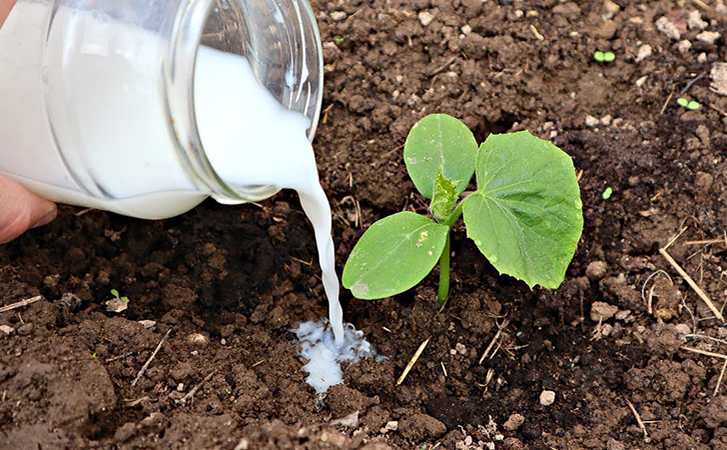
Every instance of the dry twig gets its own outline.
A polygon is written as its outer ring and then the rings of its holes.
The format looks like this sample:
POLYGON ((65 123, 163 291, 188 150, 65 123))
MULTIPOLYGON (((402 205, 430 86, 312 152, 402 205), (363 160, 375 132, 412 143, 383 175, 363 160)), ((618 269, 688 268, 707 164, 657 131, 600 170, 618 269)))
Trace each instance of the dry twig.
POLYGON ((410 371, 421 355, 428 344, 431 338, 428 338, 421 344, 405 368, 404 371, 397 381, 396 385, 399 386, 405 379, 410 371))
POLYGON ((531 24, 530 27, 531 30, 538 40, 544 40, 545 38, 537 29, 534 25, 531 24))
POLYGON ((670 101, 673 96, 674 92, 672 90, 669 95, 667 99, 663 105, 660 111, 659 116, 663 115, 663 114, 667 107, 670 101))
MULTIPOLYGON (((703 350, 698 349, 692 347, 682 346, 681 349, 703 355, 721 359, 725 361, 724 362, 713 394, 716 397, 719 391, 725 372, 727 369, 727 355, 703 350)), ((687 337, 693 337, 711 339, 718 342, 725 342, 718 339, 703 335, 687 335, 687 337)))
POLYGON ((703 350, 691 347, 686 346, 682 346, 681 349, 703 355, 723 359, 727 359, 727 355, 717 353, 703 350))
POLYGON ((44 298, 40 295, 26 299, 20 301, 0 308, 0 314, 5 312, 26 306, 34 303, 44 298))
POLYGON ((720 321, 725 322, 723 315, 716 307, 709 297, 681 267, 671 256, 667 251, 667 250, 681 235, 688 227, 683 227, 665 246, 659 249, 660 253, 669 263, 687 282, 690 286, 705 303, 720 321))
POLYGON ((721 243, 725 243, 725 239, 724 238, 721 238, 717 239, 700 240, 690 241, 686 241, 683 245, 691 246, 692 245, 704 245, 721 243))
POLYGON ((706 10, 711 10, 712 8, 702 0, 692 0, 693 3, 702 8, 706 10))
MULTIPOLYGON (((477 364, 481 364, 484 360, 490 353, 494 345, 500 337, 504 328, 509 324, 509 320, 505 320, 505 321, 500 327, 498 324, 498 330, 488 346, 485 350, 477 364)), ((491 354, 490 358, 494 357, 499 349, 499 345, 496 351, 491 354)))
POLYGON ((672 266, 687 282, 690 286, 705 303, 720 321, 725 322, 724 318, 722 314, 707 295, 668 253, 665 248, 660 248, 659 251, 662 255, 672 266))
POLYGON ((727 359, 726 357, 722 367, 715 389, 712 396, 716 397, 719 391, 719 388, 724 377, 725 372, 727 368, 727 359))
POLYGON ((635 417, 638 424, 644 435, 644 443, 648 443, 652 440, 649 436, 644 423, 641 419, 640 416, 633 405, 629 400, 624 398, 631 410, 635 417))
POLYGON ((156 355, 166 341, 172 330, 170 328, 161 340, 156 348, 152 354, 149 358, 145 363, 131 384, 132 387, 136 385, 145 372, 156 355))
POLYGON ((651 287, 648 298, 646 297, 645 292, 646 287, 650 280, 654 277, 658 275, 663 275, 667 277, 673 286, 673 281, 669 275, 665 271, 661 270, 657 270, 657 271, 651 274, 645 281, 642 286, 641 295, 642 299, 647 306, 647 311, 651 316, 653 313, 653 307, 652 303, 654 286, 651 287))
POLYGON ((216 372, 216 369, 213 369, 203 380, 192 389, 181 399, 175 402, 178 403, 185 404, 193 398, 196 393, 201 387, 205 383, 209 381, 216 372))
POLYGON ((725 116, 727 116, 727 112, 722 109, 711 103, 707 105, 708 106, 718 112, 725 116))
POLYGON ((443 64, 437 68, 432 71, 428 74, 430 77, 435 76, 447 69, 457 58, 457 56, 453 56, 443 64))

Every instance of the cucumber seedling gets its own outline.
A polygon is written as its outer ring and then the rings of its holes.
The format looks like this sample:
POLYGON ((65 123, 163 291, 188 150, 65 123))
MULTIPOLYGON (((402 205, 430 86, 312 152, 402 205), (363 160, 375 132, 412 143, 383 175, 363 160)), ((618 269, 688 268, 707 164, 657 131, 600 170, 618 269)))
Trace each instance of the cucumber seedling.
POLYGON ((114 297, 114 298, 123 302, 128 302, 128 297, 124 296, 120 296, 119 291, 115 289, 111 289, 110 292, 114 297))
POLYGON ((432 218, 406 211, 381 219, 369 227, 354 247, 344 267, 342 282, 359 299, 376 299, 392 296, 406 291, 424 279, 439 261, 440 271, 438 302, 443 306, 448 297, 450 280, 450 229, 462 215, 468 235, 493 266, 502 274, 508 274, 526 282, 530 288, 538 284, 549 289, 558 287, 573 256, 583 228, 582 204, 574 167, 570 157, 550 142, 535 137, 526 131, 489 136, 479 147, 471 131, 459 120, 445 114, 434 114, 423 118, 411 130, 404 146, 404 158, 407 169, 418 191, 431 201, 429 208, 432 218), (478 189, 461 199, 474 173, 478 189))
POLYGON ((600 63, 609 63, 614 61, 615 59, 615 54, 612 52, 608 52, 596 51, 593 56, 594 60, 600 63))

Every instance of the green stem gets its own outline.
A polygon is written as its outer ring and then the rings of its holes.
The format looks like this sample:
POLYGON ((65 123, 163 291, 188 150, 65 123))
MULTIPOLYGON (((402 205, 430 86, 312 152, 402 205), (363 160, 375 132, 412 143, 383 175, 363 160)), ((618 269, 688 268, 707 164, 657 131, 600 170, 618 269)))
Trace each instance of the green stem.
POLYGON ((437 301, 440 307, 444 307, 448 299, 450 280, 450 230, 448 230, 446 237, 445 245, 440 258, 440 276, 437 301))
POLYGON ((463 206, 466 199, 465 197, 465 200, 461 201, 456 207, 447 219, 441 223, 451 228, 456 221, 458 220, 462 213, 463 206))

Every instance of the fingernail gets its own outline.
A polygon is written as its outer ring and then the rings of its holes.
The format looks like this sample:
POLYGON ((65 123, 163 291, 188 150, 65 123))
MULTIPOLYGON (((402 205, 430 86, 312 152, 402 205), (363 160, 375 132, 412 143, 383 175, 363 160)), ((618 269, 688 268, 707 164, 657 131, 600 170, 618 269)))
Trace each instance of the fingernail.
POLYGON ((55 207, 54 209, 41 218, 36 224, 31 227, 33 228, 37 228, 46 225, 55 219, 57 215, 57 210, 55 207))

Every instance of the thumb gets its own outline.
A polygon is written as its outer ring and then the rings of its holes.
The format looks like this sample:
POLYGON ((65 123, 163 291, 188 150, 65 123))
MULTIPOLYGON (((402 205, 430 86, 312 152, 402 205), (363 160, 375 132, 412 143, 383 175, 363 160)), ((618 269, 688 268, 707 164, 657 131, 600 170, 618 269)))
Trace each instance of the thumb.
POLYGON ((57 214, 56 205, 29 192, 18 183, 10 178, 0 175, 0 244, 11 241, 29 229, 47 224, 55 218, 57 214))

